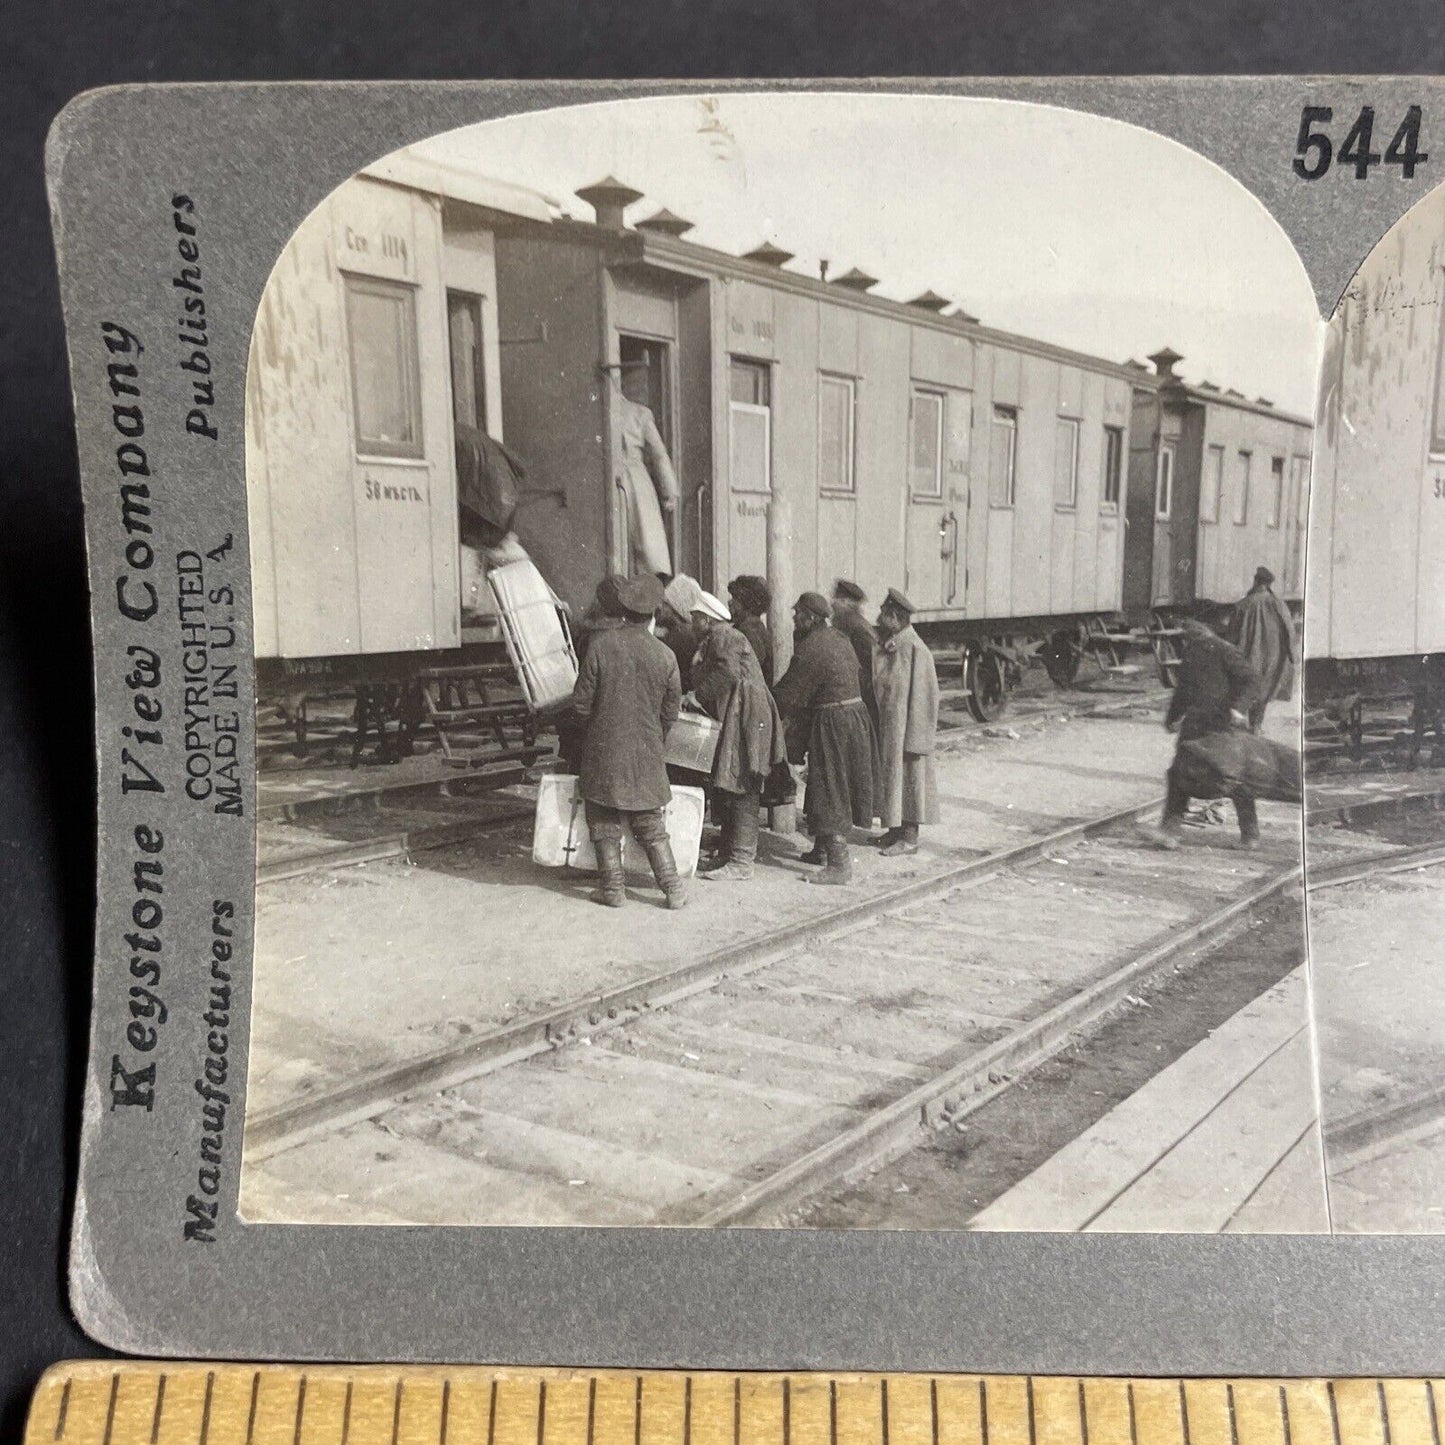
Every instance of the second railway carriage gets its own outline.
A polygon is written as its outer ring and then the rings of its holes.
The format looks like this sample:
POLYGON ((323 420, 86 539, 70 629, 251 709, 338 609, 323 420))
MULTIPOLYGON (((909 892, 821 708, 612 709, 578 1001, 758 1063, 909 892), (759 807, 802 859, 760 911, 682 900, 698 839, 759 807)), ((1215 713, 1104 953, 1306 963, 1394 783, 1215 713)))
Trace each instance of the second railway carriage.
POLYGON ((1319 439, 1311 502, 1309 555, 1310 581, 1306 611, 1306 704, 1334 716, 1358 750, 1375 713, 1390 719, 1404 708, 1417 752, 1426 727, 1435 727, 1437 752, 1445 690, 1445 189, 1437 189, 1408 212, 1373 250, 1349 286, 1328 327, 1319 412, 1319 439))
POLYGON ((1128 434, 1135 377, 1127 367, 982 326, 931 293, 905 304, 868 294, 874 280, 855 271, 827 281, 784 269, 788 254, 768 244, 740 257, 688 242, 686 222, 667 215, 629 227, 622 215, 639 194, 611 179, 578 193, 595 206, 597 219, 500 224, 495 234, 501 367, 510 441, 541 483, 518 531, 554 584, 574 606, 585 602, 603 571, 631 569, 627 505, 614 441, 623 371, 640 375, 681 487, 672 536, 674 564, 718 592, 739 572, 766 575, 774 592, 774 635, 787 659, 790 601, 804 589, 828 590, 836 577, 855 578, 875 600, 897 585, 916 602, 918 628, 935 646, 957 649, 976 711, 987 715, 1001 704, 1024 644, 1072 632, 1120 610, 1128 434))
POLYGON ((1263 564, 1275 574, 1277 592, 1297 610, 1302 605, 1312 430, 1310 420, 1280 411, 1269 402, 1207 384, 1188 385, 1174 371, 1181 357, 1167 348, 1151 357, 1156 371, 1135 390, 1132 420, 1127 542, 1125 548, 1123 589, 1125 609, 1131 618, 1216 612, 1233 604, 1249 590, 1256 568, 1263 564))

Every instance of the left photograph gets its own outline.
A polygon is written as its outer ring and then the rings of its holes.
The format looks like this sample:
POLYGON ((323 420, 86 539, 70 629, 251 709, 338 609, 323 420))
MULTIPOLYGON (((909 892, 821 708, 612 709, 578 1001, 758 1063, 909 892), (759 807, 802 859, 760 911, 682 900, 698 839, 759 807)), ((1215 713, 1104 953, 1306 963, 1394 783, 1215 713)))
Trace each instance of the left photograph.
POLYGON ((251 334, 245 458, 257 675, 258 887, 241 1211, 246 1220, 314 1223, 1300 1232, 1329 1230, 1305 976, 1297 661, 1322 321, 1287 235, 1248 191, 1197 153, 1121 122, 1020 102, 877 95, 741 94, 609 102, 486 122, 381 157, 327 196, 279 254, 251 334))

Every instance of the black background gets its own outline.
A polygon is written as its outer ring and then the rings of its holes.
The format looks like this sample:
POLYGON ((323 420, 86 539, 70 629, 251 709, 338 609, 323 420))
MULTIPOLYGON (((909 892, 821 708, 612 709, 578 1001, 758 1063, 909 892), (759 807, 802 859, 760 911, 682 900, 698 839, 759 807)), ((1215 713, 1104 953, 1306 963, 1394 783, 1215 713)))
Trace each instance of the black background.
POLYGON ((0 896, 0 1358, 0 1441, 19 1439, 27 1395, 44 1366, 67 1357, 105 1353, 81 1335, 66 1309, 64 1271, 88 1011, 93 883, 93 759, 87 592, 67 376, 42 173, 42 146, 52 116, 78 91, 115 82, 256 80, 1033 74, 1415 72, 1445 71, 1445 5, 1416 0, 1141 3, 1125 0, 652 0, 628 6, 584 0, 306 3, 302 0, 9 0, 0 10, 0 258, 0 896))

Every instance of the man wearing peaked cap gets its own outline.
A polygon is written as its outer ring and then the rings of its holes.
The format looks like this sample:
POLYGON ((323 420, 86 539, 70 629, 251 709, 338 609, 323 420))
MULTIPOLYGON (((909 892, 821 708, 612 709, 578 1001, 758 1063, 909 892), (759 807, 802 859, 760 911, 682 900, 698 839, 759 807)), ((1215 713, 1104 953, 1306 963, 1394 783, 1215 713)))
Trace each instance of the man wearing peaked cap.
POLYGON ((858 663, 849 642, 829 625, 829 604, 819 593, 802 593, 794 607, 795 651, 791 664, 774 691, 778 708, 788 729, 789 760, 809 765, 803 813, 816 842, 802 861, 827 864, 822 873, 809 878, 810 883, 845 884, 852 879, 848 837, 853 825, 866 827, 872 822, 877 752, 871 721, 860 696, 858 663))
POLYGON ((912 626, 913 604, 902 592, 890 587, 877 620, 878 639, 873 651, 873 682, 878 709, 880 769, 878 801, 879 816, 887 830, 879 840, 882 856, 891 857, 917 853, 919 825, 938 821, 937 787, 933 756, 939 714, 940 696, 935 664, 929 648, 912 626))
POLYGON ((845 579, 837 579, 833 588, 832 620, 834 628, 850 642, 857 658, 860 671, 860 691, 876 731, 878 724, 878 718, 872 678, 873 649, 876 639, 874 631, 863 615, 862 607, 866 594, 858 583, 845 579))
POLYGON ((609 907, 621 907, 626 900, 622 852, 624 829, 628 827, 645 852, 670 909, 682 908, 686 900, 665 824, 665 809, 672 796, 665 763, 665 739, 680 710, 681 688, 677 663, 668 648, 649 633, 646 625, 663 599, 663 588, 655 577, 644 575, 614 581, 611 588, 622 614, 622 626, 595 634, 588 647, 572 697, 572 713, 585 728, 579 768, 578 790, 585 803, 589 830, 597 855, 600 885, 592 898, 609 907))

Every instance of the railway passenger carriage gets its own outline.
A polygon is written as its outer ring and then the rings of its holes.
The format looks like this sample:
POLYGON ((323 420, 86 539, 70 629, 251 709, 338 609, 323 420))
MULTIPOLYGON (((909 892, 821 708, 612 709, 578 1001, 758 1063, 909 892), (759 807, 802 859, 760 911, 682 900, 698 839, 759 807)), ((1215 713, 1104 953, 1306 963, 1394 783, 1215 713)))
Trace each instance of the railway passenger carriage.
POLYGON ((1445 190, 1437 189, 1406 214, 1372 252, 1347 290, 1329 326, 1321 387, 1319 450, 1314 471, 1310 523, 1310 583, 1306 615, 1306 697, 1312 708, 1331 710, 1348 725, 1357 749, 1372 712, 1407 706, 1412 715, 1416 746, 1427 724, 1439 729, 1445 683, 1445 190))
POLYGON ((1296 578, 1289 554, 1308 425, 1177 381, 984 326, 931 292, 905 303, 870 294, 875 281, 855 269, 830 280, 783 269, 790 256, 770 244, 738 257, 687 241, 688 223, 665 211, 629 227, 623 213, 640 195, 611 179, 577 193, 595 208, 596 221, 570 219, 543 197, 399 152, 341 186, 301 225, 277 265, 257 319, 248 381, 247 448, 258 672, 262 695, 303 698, 310 688, 356 688, 363 723, 461 717, 454 679, 500 667, 496 627, 462 609, 454 429, 458 420, 482 426, 525 462, 516 532, 561 600, 580 611, 606 572, 631 570, 627 501, 614 442, 623 374, 643 387, 683 493, 672 519, 674 565, 720 593, 739 572, 770 579, 780 667, 791 647, 790 600, 851 576, 875 599, 898 585, 916 602, 919 631, 960 660, 974 711, 987 717, 1001 705, 1025 655, 1039 643, 1055 680, 1067 680, 1089 640, 1112 639, 1131 586, 1147 608, 1239 595, 1259 561, 1296 578), (1193 528, 1205 457, 1255 453, 1248 498, 1250 536, 1279 539, 1273 551, 1210 517, 1193 528))

